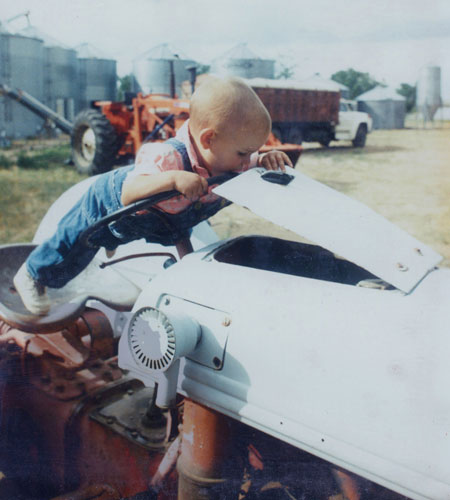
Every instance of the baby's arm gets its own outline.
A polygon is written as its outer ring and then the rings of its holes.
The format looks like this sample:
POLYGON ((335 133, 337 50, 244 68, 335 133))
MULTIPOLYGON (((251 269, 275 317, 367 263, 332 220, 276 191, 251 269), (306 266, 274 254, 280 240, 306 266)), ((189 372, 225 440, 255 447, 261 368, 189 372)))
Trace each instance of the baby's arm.
POLYGON ((208 187, 206 179, 194 173, 180 170, 171 170, 148 175, 144 174, 138 175, 124 182, 122 189, 121 200, 124 206, 128 205, 136 201, 165 191, 176 190, 191 200, 197 199, 207 191, 208 187))

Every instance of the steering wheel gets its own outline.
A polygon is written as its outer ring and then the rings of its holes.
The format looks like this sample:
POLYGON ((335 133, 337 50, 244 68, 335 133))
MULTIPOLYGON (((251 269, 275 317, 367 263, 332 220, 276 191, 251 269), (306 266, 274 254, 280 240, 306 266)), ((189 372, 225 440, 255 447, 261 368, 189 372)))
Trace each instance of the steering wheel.
MULTIPOLYGON (((91 237, 97 232, 106 226, 126 216, 134 214, 142 210, 148 209, 160 202, 164 201, 173 197, 181 195, 180 191, 174 190, 165 191, 137 201, 118 210, 102 218, 81 233, 80 238, 81 243, 87 246, 94 246, 90 241, 91 237)), ((209 187, 217 184, 221 184, 233 178, 238 174, 234 172, 231 172, 208 178, 207 181, 209 187)), ((161 218, 165 219, 169 227, 171 226, 163 212, 158 212, 158 214, 161 218)))

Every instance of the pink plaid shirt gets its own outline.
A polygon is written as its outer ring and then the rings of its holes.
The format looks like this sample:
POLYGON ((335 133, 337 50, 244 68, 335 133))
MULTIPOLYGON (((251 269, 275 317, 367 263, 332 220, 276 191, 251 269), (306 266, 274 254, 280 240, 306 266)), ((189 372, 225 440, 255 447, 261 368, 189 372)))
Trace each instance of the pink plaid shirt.
MULTIPOLYGON (((182 156, 170 144, 160 143, 147 143, 140 148, 137 154, 134 169, 128 173, 125 182, 139 175, 149 175, 170 170, 184 170, 182 156)), ((200 164, 191 139, 189 131, 189 120, 178 130, 175 138, 185 144, 192 167, 194 173, 206 178, 210 177, 208 170, 200 164)), ((185 196, 181 195, 157 204, 158 208, 168 213, 179 213, 192 203, 185 196)), ((206 194, 199 199, 200 203, 209 203, 217 200, 218 196, 211 192, 213 186, 211 186, 206 194)), ((251 155, 249 163, 243 167, 241 171, 245 171, 256 166, 257 166, 258 153, 256 152, 251 155)))

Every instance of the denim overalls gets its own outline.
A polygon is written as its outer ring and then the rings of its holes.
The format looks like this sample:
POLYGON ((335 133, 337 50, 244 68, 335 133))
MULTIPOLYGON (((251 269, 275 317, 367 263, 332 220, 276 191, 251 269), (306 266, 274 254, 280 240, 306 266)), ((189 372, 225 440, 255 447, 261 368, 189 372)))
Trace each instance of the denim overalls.
MULTIPOLYGON (((54 288, 60 288, 80 273, 92 260, 101 246, 111 250, 122 244, 144 237, 147 242, 171 245, 190 235, 191 228, 208 218, 230 203, 222 198, 209 203, 194 202, 178 214, 166 214, 156 209, 147 213, 129 215, 104 227, 93 235, 89 240, 95 247, 89 247, 80 243, 79 237, 82 232, 97 221, 123 207, 121 200, 122 185, 128 173, 135 167, 131 165, 100 175, 81 198, 61 220, 54 235, 34 249, 27 260, 27 268, 32 277, 44 285, 54 288)), ((172 138, 167 141, 182 155, 184 170, 192 172, 192 168, 185 145, 180 141, 172 138)))

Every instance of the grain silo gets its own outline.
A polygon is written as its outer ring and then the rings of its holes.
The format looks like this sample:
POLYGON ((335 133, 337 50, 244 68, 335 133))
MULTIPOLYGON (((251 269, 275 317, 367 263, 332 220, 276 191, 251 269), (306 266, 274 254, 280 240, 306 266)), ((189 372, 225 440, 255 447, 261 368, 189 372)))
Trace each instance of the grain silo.
POLYGON ((168 44, 164 43, 153 48, 133 60, 133 91, 148 94, 153 93, 172 94, 173 92, 178 96, 182 96, 182 82, 190 79, 189 67, 196 66, 196 62, 188 58, 180 51, 174 48, 168 44))
POLYGON ((245 43, 240 43, 219 57, 213 60, 211 64, 211 72, 218 75, 229 75, 248 79, 255 78, 274 78, 275 65, 275 61, 261 58, 249 49, 245 43))
POLYGON ((397 93, 395 89, 387 87, 379 86, 357 97, 358 106, 358 110, 366 112, 372 117, 374 129, 399 129, 404 128, 404 124, 406 112, 406 99, 397 93))
MULTIPOLYGON (((41 39, 8 33, 4 28, 0 32, 0 82, 10 87, 24 90, 39 100, 44 101, 43 69, 44 53, 44 45, 41 39)), ((36 135, 42 128, 43 120, 18 103, 6 97, 0 97, 0 135, 12 138, 20 138, 36 135)))
POLYGON ((79 97, 77 111, 90 107, 91 101, 102 100, 116 100, 117 72, 117 65, 115 60, 109 59, 97 49, 88 44, 82 44, 76 48, 78 59, 79 97))
POLYGON ((29 26, 19 32, 21 35, 42 39, 44 43, 44 103, 59 114, 71 121, 74 119, 75 104, 79 99, 78 68, 77 67, 77 54, 75 50, 65 46, 60 42, 54 39, 30 24, 29 26))
POLYGON ((419 79, 417 85, 417 89, 416 102, 417 108, 421 113, 425 121, 432 121, 437 110, 442 105, 441 92, 441 69, 437 66, 427 66, 421 69, 419 79))

